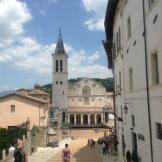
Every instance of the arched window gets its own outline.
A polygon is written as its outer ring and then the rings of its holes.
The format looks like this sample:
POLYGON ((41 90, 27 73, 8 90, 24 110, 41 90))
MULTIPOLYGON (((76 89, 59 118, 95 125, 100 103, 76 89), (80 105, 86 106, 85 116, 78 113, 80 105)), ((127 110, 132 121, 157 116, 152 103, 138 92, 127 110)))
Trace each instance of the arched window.
POLYGON ((60 60, 60 70, 62 73, 63 69, 63 60, 60 60))
POLYGON ((56 60, 56 66, 55 69, 56 67, 56 72, 58 72, 58 60, 56 60))

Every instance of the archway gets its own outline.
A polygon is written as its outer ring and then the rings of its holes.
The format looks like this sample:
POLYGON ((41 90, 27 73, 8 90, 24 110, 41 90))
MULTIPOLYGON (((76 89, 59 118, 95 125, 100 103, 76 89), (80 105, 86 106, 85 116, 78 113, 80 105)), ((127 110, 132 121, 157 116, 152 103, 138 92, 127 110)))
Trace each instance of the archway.
POLYGON ((83 124, 88 124, 88 115, 84 114, 83 117, 83 124))
POLYGON ((74 124, 74 115, 72 114, 70 114, 70 124, 74 124))
POLYGON ((81 124, 81 116, 82 115, 78 114, 76 116, 76 124, 81 124))
POLYGON ((97 124, 101 124, 101 115, 99 114, 98 113, 96 117, 97 121, 97 124))
POLYGON ((90 124, 95 124, 95 118, 93 114, 91 114, 90 117, 90 124))

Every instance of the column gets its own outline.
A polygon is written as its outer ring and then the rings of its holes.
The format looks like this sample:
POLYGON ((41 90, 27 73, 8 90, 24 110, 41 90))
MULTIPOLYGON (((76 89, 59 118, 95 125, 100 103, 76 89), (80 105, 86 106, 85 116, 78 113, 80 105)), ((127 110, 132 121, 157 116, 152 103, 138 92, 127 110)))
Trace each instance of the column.
POLYGON ((81 114, 81 125, 83 125, 83 114, 81 114))
POLYGON ((90 114, 88 114, 88 125, 90 125, 90 114))
POLYGON ((95 124, 97 124, 96 115, 97 114, 94 114, 94 118, 95 124))
POLYGON ((105 123, 104 120, 104 113, 102 113, 101 116, 101 123, 105 124, 103 123, 105 123))
POLYGON ((74 114, 74 125, 76 125, 76 114, 74 114))
POLYGON ((67 124, 68 122, 70 125, 70 114, 68 114, 67 124))
POLYGON ((2 159, 3 161, 6 157, 6 150, 2 150, 2 159))

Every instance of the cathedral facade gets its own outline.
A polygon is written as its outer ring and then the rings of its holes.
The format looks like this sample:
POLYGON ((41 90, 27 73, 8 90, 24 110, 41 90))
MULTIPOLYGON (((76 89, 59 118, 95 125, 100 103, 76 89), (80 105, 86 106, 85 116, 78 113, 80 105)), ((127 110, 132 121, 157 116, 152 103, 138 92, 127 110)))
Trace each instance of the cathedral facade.
POLYGON ((68 57, 65 51, 61 33, 59 34, 57 42, 55 52, 52 56, 53 62, 53 73, 52 79, 53 77, 52 92, 52 105, 49 112, 49 122, 51 127, 58 123, 67 125, 67 124, 71 127, 101 127, 105 125, 113 126, 113 120, 112 116, 113 112, 113 92, 107 92, 105 87, 99 83, 94 80, 89 78, 85 78, 79 79, 74 82, 68 82, 68 57))

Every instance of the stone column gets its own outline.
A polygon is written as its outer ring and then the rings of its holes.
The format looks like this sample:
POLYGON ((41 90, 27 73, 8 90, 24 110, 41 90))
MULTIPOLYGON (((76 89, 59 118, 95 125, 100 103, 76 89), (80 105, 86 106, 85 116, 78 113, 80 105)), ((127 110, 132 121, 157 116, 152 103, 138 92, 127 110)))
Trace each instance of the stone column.
POLYGON ((83 114, 81 114, 81 125, 83 125, 83 114))
POLYGON ((96 114, 94 114, 94 119, 96 125, 97 123, 96 114))
POLYGON ((101 123, 105 123, 104 120, 104 113, 101 113, 101 123))
POLYGON ((90 125, 90 114, 88 114, 88 125, 90 125))
POLYGON ((70 114, 68 114, 67 124, 68 122, 70 125, 70 114))
POLYGON ((6 150, 2 150, 2 159, 3 161, 6 157, 6 150))
POLYGON ((74 114, 74 125, 76 125, 76 114, 74 114))

